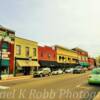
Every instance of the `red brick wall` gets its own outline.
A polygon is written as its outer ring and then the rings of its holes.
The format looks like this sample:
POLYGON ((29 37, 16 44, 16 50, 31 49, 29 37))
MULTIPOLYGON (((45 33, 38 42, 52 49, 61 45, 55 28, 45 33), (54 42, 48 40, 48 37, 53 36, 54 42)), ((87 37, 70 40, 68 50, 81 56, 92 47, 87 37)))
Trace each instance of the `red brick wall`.
POLYGON ((45 46, 43 47, 39 46, 38 49, 38 60, 51 61, 56 61, 56 50, 54 49, 52 49, 52 47, 45 46), (47 56, 50 55, 50 58, 47 56))
POLYGON ((9 69, 10 73, 13 73, 14 69, 14 44, 9 44, 9 45, 10 57, 9 55, 10 59, 10 68, 9 69))
POLYGON ((88 58, 88 61, 90 65, 94 65, 95 64, 95 60, 92 58, 88 58))

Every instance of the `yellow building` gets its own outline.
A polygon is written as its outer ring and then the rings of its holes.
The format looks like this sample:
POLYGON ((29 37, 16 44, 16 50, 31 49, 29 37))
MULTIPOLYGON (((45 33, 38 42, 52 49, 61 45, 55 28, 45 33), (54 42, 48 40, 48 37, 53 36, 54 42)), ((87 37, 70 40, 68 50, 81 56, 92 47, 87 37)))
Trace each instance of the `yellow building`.
POLYGON ((100 56, 96 57, 96 64, 99 68, 100 66, 100 56))
POLYGON ((57 61, 58 63, 62 63, 63 65, 63 63, 70 64, 75 65, 73 64, 78 64, 78 54, 74 51, 64 47, 56 45, 55 47, 57 54, 57 61))
POLYGON ((39 66, 38 61, 38 43, 34 41, 29 40, 17 37, 15 37, 15 55, 14 53, 15 61, 15 71, 18 73, 22 72, 23 73, 26 75, 31 73, 34 68, 34 67, 38 67, 39 66))

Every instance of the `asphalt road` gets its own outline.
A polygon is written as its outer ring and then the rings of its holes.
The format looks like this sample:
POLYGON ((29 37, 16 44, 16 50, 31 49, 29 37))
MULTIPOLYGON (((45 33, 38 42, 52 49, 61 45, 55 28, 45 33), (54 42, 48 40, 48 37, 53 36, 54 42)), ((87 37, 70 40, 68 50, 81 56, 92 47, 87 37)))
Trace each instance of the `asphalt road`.
POLYGON ((90 72, 85 72, 87 73, 79 74, 67 74, 51 76, 42 78, 37 78, 27 79, 11 81, 5 82, 1 82, 0 85, 1 86, 0 91, 0 100, 8 100, 6 99, 13 100, 93 100, 93 99, 100 90, 100 86, 94 85, 90 85, 87 83, 87 79, 90 72), (3 90, 2 86, 5 87, 3 90))

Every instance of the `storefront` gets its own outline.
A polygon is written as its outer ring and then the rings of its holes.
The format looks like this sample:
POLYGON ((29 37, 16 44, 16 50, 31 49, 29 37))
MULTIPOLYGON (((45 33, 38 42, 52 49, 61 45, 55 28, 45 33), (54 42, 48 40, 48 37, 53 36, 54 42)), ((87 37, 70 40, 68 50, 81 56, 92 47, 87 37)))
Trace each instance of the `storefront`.
POLYGON ((59 67, 58 63, 55 61, 41 61, 43 60, 39 61, 40 67, 42 68, 49 67, 52 71, 54 69, 58 69, 59 67))
POLYGON ((59 68, 63 68, 62 69, 69 67, 73 67, 78 64, 78 54, 74 51, 64 47, 57 45, 56 44, 55 48, 57 55, 57 62, 59 66, 59 68))
POLYGON ((14 63, 14 46, 15 32, 2 26, 0 26, 0 67, 1 75, 3 76, 4 75, 8 75, 13 73, 14 63))
POLYGON ((32 74, 32 70, 33 71, 35 67, 39 67, 40 66, 37 61, 27 60, 21 60, 20 58, 20 61, 17 57, 16 62, 16 67, 17 65, 16 69, 16 73, 24 75, 28 75, 32 74))
POLYGON ((73 50, 77 52, 79 61, 79 64, 84 67, 88 67, 89 66, 88 57, 88 52, 79 48, 74 48, 73 50))
POLYGON ((17 37, 15 39, 15 68, 14 73, 15 77, 17 75, 27 75, 32 74, 32 72, 35 67, 39 67, 40 66, 38 62, 38 43, 34 41, 32 41, 25 39, 17 37))
POLYGON ((38 58, 40 66, 41 67, 48 67, 52 69, 50 70, 58 68, 58 64, 56 60, 56 52, 54 48, 47 46, 41 47, 43 46, 39 46, 38 49, 38 58))

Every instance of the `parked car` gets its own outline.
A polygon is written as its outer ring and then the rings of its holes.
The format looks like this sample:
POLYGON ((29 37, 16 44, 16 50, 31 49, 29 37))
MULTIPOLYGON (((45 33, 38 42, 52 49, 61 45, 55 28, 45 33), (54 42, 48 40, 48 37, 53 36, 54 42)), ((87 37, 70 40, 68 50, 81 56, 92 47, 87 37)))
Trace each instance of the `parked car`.
POLYGON ((85 71, 83 67, 81 66, 76 66, 78 67, 74 68, 73 73, 84 73, 85 71))
POLYGON ((94 69, 93 69, 88 79, 88 83, 91 84, 100 84, 100 68, 96 68, 94 69))
POLYGON ((85 71, 88 71, 88 68, 84 68, 85 71))
POLYGON ((65 73, 73 73, 74 68, 67 68, 66 70, 65 68, 65 73))
POLYGON ((40 76, 38 77, 42 77, 48 75, 48 77, 51 73, 51 69, 49 68, 41 68, 41 69, 34 71, 33 72, 33 77, 40 76))
POLYGON ((59 69, 52 71, 52 75, 54 75, 63 74, 63 70, 59 69))

